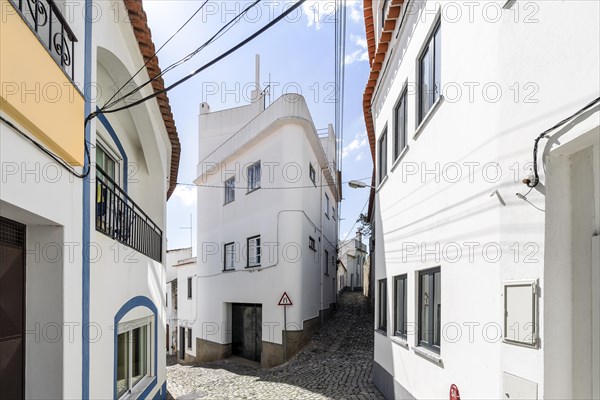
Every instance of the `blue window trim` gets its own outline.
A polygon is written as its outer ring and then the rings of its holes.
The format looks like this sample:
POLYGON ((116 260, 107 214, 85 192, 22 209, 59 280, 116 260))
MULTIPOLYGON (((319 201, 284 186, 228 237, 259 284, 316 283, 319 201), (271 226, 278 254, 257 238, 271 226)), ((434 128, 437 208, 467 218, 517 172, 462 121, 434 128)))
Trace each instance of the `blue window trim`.
POLYGON ((118 325, 122 318, 131 310, 138 307, 145 307, 151 310, 154 316, 154 350, 153 354, 154 360, 154 375, 150 383, 140 395, 139 398, 143 399, 147 398, 152 389, 157 385, 158 365, 158 346, 157 348, 158 336, 157 330, 158 322, 158 317, 157 308, 153 302, 148 298, 144 296, 136 296, 125 303, 119 310, 115 316, 114 321, 114 361, 113 398, 117 400, 117 358, 118 330, 118 325))
MULTIPOLYGON (((97 117, 104 127, 108 132, 116 145, 123 160, 123 190, 128 194, 128 159, 125 150, 120 141, 118 136, 110 123, 104 114, 98 113, 97 117)), ((97 107, 97 112, 101 110, 97 107)))
MULTIPOLYGON (((83 180, 82 187, 82 306, 82 364, 81 377, 82 381, 81 392, 81 396, 83 400, 89 400, 89 388, 90 346, 89 332, 90 290, 90 235, 91 217, 90 213, 91 209, 90 201, 91 191, 90 177, 89 175, 83 180)), ((84 43, 84 117, 91 114, 92 100, 92 51, 93 47, 92 38, 93 7, 92 0, 85 0, 84 23, 84 30, 85 34, 84 43)), ((84 145, 87 147, 91 139, 91 127, 89 122, 85 128, 84 137, 84 145)), ((84 170, 91 167, 88 163, 87 157, 85 158, 84 165, 84 170)))

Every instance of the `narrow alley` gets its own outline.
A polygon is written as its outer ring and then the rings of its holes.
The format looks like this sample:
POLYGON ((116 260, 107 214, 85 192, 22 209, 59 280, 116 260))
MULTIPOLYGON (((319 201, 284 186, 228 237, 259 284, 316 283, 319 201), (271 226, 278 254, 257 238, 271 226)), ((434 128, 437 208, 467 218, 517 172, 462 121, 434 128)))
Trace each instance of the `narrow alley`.
POLYGON ((295 357, 284 365, 269 369, 257 369, 227 360, 209 363, 198 366, 171 365, 167 367, 167 387, 171 398, 182 400, 205 399, 215 400, 219 399, 350 399, 363 400, 384 398, 373 385, 372 377, 373 339, 372 314, 369 309, 367 300, 359 292, 345 292, 340 298, 338 311, 313 338, 309 344, 295 357))

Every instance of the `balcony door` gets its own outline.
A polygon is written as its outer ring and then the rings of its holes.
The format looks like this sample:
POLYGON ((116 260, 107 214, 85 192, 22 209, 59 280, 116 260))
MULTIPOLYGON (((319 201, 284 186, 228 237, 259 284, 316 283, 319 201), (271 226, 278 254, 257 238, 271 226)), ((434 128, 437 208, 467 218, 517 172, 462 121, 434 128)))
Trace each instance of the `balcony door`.
POLYGON ((25 226, 4 218, 0 217, 0 399, 19 399, 24 398, 24 365, 25 343, 24 332, 25 310, 24 297, 25 269, 24 256, 25 226))

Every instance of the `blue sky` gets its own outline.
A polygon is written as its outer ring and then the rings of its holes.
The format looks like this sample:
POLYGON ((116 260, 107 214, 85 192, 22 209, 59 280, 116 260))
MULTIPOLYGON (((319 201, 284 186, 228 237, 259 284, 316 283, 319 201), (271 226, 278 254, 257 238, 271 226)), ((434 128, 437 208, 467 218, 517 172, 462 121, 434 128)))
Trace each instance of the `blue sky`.
MULTIPOLYGON (((271 77, 271 102, 286 92, 301 93, 308 103, 316 128, 326 128, 329 123, 334 123, 334 104, 331 100, 334 80, 334 20, 335 2, 324 0, 308 1, 298 10, 240 50, 171 91, 169 97, 182 147, 178 182, 191 183, 196 177, 197 151, 197 123, 199 104, 206 100, 214 111, 248 104, 249 85, 254 81, 254 54, 261 55, 261 83, 264 88, 271 77)), ((362 111, 362 95, 369 71, 361 0, 347 0, 345 7, 347 11, 343 151, 343 181, 364 178, 369 182, 372 166, 362 111)), ((211 1, 158 55, 160 66, 164 68, 196 48, 236 15, 248 2, 229 1, 211 1)), ((289 2, 263 0, 221 38, 206 48, 190 61, 164 76, 167 85, 184 76, 237 43, 276 17, 289 2)), ((201 5, 203 1, 187 0, 145 0, 144 5, 156 48, 160 47, 201 5)), ((167 228, 168 248, 187 247, 190 242, 189 229, 180 229, 189 225, 190 213, 194 226, 196 219, 196 189, 188 186, 179 186, 167 204, 168 219, 167 228)), ((345 238, 366 202, 369 194, 367 189, 351 189, 344 185, 341 212, 340 238, 345 238)), ((195 247, 195 226, 192 239, 195 247)))

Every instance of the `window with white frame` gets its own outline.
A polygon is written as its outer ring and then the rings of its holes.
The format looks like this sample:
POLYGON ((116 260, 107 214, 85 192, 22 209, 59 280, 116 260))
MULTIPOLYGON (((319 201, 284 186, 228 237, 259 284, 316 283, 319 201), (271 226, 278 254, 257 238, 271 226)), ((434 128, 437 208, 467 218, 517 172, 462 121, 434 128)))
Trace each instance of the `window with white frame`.
POLYGON ((428 112, 440 97, 441 87, 441 37, 440 22, 438 21, 433 31, 423 52, 419 58, 419 103, 418 122, 421 123, 425 118, 428 112))
POLYGON ((335 207, 332 207, 332 216, 333 220, 336 220, 336 212, 335 207))
POLYGON ((192 277, 188 277, 187 280, 187 297, 188 299, 192 299, 192 277))
POLYGON ((235 253, 235 244, 236 243, 232 242, 224 245, 224 270, 232 270, 236 267, 234 267, 235 253))
POLYGON ((97 141, 96 146, 96 166, 100 168, 104 173, 107 176, 111 179, 117 184, 119 184, 119 165, 117 160, 115 156, 104 145, 97 141))
POLYGON ((235 199, 235 176, 228 178, 225 182, 225 204, 227 204, 234 201, 235 199))
POLYGON ((441 271, 440 267, 434 268, 419 272, 419 279, 418 318, 419 322, 418 335, 418 344, 431 350, 439 353, 440 349, 441 323, 441 271))
POLYGON ((249 166, 247 170, 248 178, 248 192, 253 191, 261 187, 261 162, 259 161, 249 166))
POLYGON ((314 167, 311 162, 310 164, 309 162, 309 177, 312 182, 316 185, 316 172, 314 167))
POLYGON ((312 250, 316 251, 316 243, 314 238, 310 236, 309 237, 309 248, 312 250))
POLYGON ((377 325, 379 330, 387 334, 387 279, 382 279, 378 281, 378 323, 377 325))
POLYGON ((151 375, 151 352, 152 318, 147 318, 136 322, 119 324, 118 328, 117 343, 117 362, 116 381, 117 397, 121 397, 130 393, 133 388, 145 377, 151 375))
POLYGON ((380 137, 379 142, 379 182, 380 184, 387 175, 387 127, 386 127, 380 137))
POLYGON ((406 339, 407 329, 407 295, 406 291, 407 285, 407 274, 394 277, 394 335, 406 339))
POLYGON ((407 116, 406 97, 407 90, 405 89, 399 99, 395 107, 395 111, 394 138, 394 161, 397 160, 407 144, 407 116))
POLYGON ((261 262, 261 241, 260 236, 255 236, 247 239, 247 267, 255 267, 260 266, 261 262))
POLYGON ((325 266, 325 272, 324 270, 325 275, 329 275, 329 254, 328 250, 324 250, 325 266))
POLYGON ((330 204, 329 197, 325 192, 325 215, 329 220, 329 210, 330 204))
POLYGON ((192 334, 192 330, 191 328, 187 328, 187 347, 188 349, 192 349, 192 340, 193 336, 192 334))

